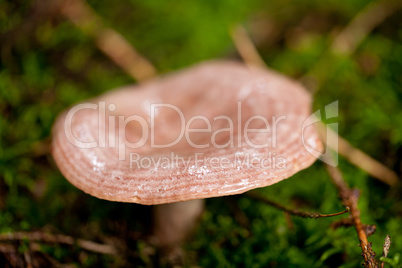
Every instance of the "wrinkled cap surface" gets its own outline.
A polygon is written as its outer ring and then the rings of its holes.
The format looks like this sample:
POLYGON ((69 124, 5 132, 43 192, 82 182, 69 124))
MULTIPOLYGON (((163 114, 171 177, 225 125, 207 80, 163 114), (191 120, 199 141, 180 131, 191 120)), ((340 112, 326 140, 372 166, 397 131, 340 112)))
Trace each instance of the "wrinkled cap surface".
POLYGON ((114 201, 130 202, 150 205, 243 193, 248 190, 276 183, 311 165, 316 159, 305 147, 321 152, 322 145, 314 128, 304 123, 311 113, 311 96, 297 83, 277 73, 268 70, 254 69, 236 62, 214 61, 203 63, 140 85, 121 88, 70 108, 59 117, 54 126, 52 153, 57 165, 65 177, 78 188, 98 198, 114 201))

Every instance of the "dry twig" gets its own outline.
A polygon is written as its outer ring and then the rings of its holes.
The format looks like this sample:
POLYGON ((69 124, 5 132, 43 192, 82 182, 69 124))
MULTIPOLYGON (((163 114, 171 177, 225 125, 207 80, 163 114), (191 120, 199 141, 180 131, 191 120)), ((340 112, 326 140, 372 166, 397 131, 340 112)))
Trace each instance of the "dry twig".
POLYGON ((398 178, 395 172, 390 169, 370 156, 366 154, 360 150, 354 147, 345 139, 340 136, 335 132, 329 128, 325 126, 325 124, 321 122, 316 124, 316 128, 319 133, 321 137, 327 137, 325 142, 328 147, 334 151, 338 150, 341 155, 343 156, 351 163, 365 171, 372 176, 391 186, 395 186, 398 182, 398 178))
POLYGON ((33 268, 32 261, 32 259, 29 251, 26 251, 22 254, 24 254, 24 258, 26 265, 27 268, 33 268))
POLYGON ((334 184, 337 188, 341 199, 344 205, 349 207, 351 214, 350 213, 351 221, 355 228, 360 242, 360 246, 362 250, 362 255, 365 261, 364 265, 369 268, 378 267, 377 263, 375 259, 375 253, 371 247, 371 243, 368 242, 366 232, 360 218, 360 211, 357 206, 359 195, 359 190, 355 189, 350 189, 344 180, 342 175, 339 169, 330 165, 326 165, 329 174, 334 184))
MULTIPOLYGON (((354 226, 351 218, 345 218, 338 220, 331 223, 330 227, 335 230, 336 229, 340 227, 350 227, 354 226)), ((376 226, 374 225, 363 224, 363 227, 366 233, 367 238, 368 237, 374 234, 376 230, 376 226)))
POLYGON ((336 37, 333 42, 331 46, 331 50, 338 53, 342 53, 348 55, 352 54, 356 49, 361 42, 368 36, 371 31, 402 6, 402 2, 398 1, 380 1, 371 3, 354 17, 351 21, 336 37))
POLYGON ((238 51, 242 58, 246 63, 251 63, 255 66, 263 67, 267 67, 265 63, 259 54, 254 44, 250 38, 247 34, 246 30, 242 25, 238 25, 232 29, 230 33, 232 38, 233 39, 236 46, 237 51, 238 51))
POLYGON ((154 77, 156 74, 156 69, 148 60, 138 53, 124 37, 113 29, 104 27, 102 23, 102 19, 82 0, 62 0, 61 8, 60 12, 86 34, 95 38, 98 48, 102 51, 127 73, 137 81, 142 81, 154 77))
POLYGON ((15 253, 16 251, 16 249, 14 245, 5 244, 1 244, 0 242, 0 253, 15 253))
POLYGON ((76 245, 85 250, 101 254, 117 255, 117 251, 114 246, 104 244, 100 244, 92 241, 81 239, 76 239, 72 237, 64 235, 58 234, 54 234, 39 232, 16 232, 10 233, 0 234, 0 242, 22 241, 27 240, 30 242, 39 242, 53 244, 62 244, 71 246, 76 245))
POLYGON ((350 211, 348 206, 346 206, 346 210, 337 213, 329 214, 323 214, 316 212, 310 212, 302 211, 295 209, 291 209, 287 208, 280 204, 265 197, 255 193, 256 192, 249 192, 245 194, 252 198, 269 205, 281 210, 282 210, 291 215, 307 218, 312 218, 314 219, 326 217, 331 217, 341 215, 350 211))

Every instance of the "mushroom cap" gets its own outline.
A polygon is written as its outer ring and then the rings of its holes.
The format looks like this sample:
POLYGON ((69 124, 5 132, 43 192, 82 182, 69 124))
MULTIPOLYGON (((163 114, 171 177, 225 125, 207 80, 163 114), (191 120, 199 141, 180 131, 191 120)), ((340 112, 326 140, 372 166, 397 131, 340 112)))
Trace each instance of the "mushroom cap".
POLYGON ((304 127, 303 123, 310 116, 311 96, 301 85, 273 71, 247 67, 243 64, 229 61, 209 61, 153 80, 144 84, 117 89, 70 109, 58 117, 53 129, 52 155, 61 172, 73 185, 89 194, 102 199, 150 205, 237 194, 256 188, 271 185, 289 177, 312 164, 317 159, 305 149, 305 144, 317 151, 322 151, 322 144, 313 126, 304 127))

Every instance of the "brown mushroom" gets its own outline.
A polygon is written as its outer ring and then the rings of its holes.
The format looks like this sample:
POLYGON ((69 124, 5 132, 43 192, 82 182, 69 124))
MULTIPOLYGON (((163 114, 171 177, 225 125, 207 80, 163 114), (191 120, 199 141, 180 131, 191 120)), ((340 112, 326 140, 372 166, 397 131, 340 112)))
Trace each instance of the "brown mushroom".
MULTIPOLYGON (((241 63, 221 61, 203 63, 149 82, 139 86, 130 86, 113 91, 90 101, 73 107, 58 118, 53 130, 53 156, 62 173, 76 187, 98 198, 114 201, 154 205, 237 194, 256 188, 271 185, 289 177, 312 164, 317 159, 304 148, 304 143, 316 151, 322 151, 322 146, 314 127, 303 128, 303 122, 310 115, 311 97, 299 84, 275 72, 247 67, 241 63)), ((164 244, 175 243, 182 238, 168 235, 178 231, 167 226, 158 237, 164 244)), ((199 215, 201 202, 192 201, 193 209, 188 212, 190 219, 199 215)), ((191 225, 192 220, 182 224, 173 219, 178 227, 184 229, 191 225)), ((162 225, 169 221, 168 217, 175 213, 169 212, 162 216, 162 225)), ((180 208, 184 216, 183 205, 179 204, 171 205, 180 208)))

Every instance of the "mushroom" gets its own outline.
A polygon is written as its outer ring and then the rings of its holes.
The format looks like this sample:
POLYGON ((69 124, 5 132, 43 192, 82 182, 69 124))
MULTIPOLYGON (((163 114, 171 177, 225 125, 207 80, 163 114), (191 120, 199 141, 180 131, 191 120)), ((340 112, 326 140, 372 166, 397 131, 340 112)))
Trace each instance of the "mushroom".
POLYGON ((311 96, 297 83, 273 71, 247 67, 243 64, 229 61, 209 61, 153 80, 141 85, 124 87, 73 107, 61 115, 54 124, 52 154, 63 175, 76 187, 93 196, 112 201, 136 203, 147 205, 157 205, 155 211, 155 234, 163 246, 179 243, 194 224, 194 219, 200 215, 204 198, 239 194, 255 188, 268 186, 290 177, 297 172, 310 166, 316 159, 305 147, 318 151, 322 151, 322 145, 314 128, 310 126, 303 129, 303 123, 310 114, 311 96))

